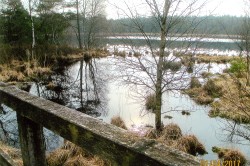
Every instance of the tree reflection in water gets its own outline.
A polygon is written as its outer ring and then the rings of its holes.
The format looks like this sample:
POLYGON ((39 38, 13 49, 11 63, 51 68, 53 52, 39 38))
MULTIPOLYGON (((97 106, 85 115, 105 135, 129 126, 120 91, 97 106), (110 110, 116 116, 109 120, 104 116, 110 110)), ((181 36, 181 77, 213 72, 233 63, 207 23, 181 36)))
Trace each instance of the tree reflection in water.
POLYGON ((90 115, 95 117, 99 117, 102 113, 106 113, 107 109, 107 97, 105 92, 107 91, 106 87, 106 83, 104 78, 105 74, 103 72, 96 63, 96 59, 91 58, 88 54, 85 54, 83 59, 80 62, 78 73, 73 73, 68 69, 72 66, 65 67, 60 65, 53 75, 48 77, 46 80, 41 80, 35 84, 36 88, 36 94, 42 97, 57 103, 71 108, 90 115))
MULTIPOLYGON (((44 76, 40 78, 36 79, 30 91, 34 95, 39 96, 57 103, 77 110, 95 117, 101 116, 101 114, 105 114, 107 110, 107 95, 106 97, 107 92, 105 79, 105 75, 102 70, 97 63, 95 59, 88 59, 90 60, 83 59, 80 63, 78 73, 72 73, 69 66, 62 65, 57 67, 54 72, 51 76, 44 76)), ((18 135, 18 131, 15 111, 12 110, 3 104, 0 104, 0 141, 7 143, 12 146, 19 147, 18 135)), ((60 146, 63 141, 61 137, 46 129, 44 129, 45 138, 46 144, 46 149, 50 151, 60 146)))

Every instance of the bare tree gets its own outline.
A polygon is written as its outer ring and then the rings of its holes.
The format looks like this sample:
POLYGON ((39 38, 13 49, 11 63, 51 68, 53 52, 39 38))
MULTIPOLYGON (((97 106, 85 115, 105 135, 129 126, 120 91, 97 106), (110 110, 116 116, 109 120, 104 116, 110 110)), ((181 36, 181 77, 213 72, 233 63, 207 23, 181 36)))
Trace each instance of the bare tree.
POLYGON ((35 35, 35 31, 34 22, 33 15, 34 9, 37 4, 37 1, 31 0, 29 0, 28 3, 29 14, 30 16, 31 25, 32 41, 32 48, 31 55, 33 60, 34 56, 33 58, 34 55, 34 49, 36 44, 35 35))
POLYGON ((105 0, 76 0, 75 4, 71 5, 76 7, 76 24, 77 22, 76 28, 77 34, 76 32, 78 42, 78 46, 79 48, 83 48, 83 43, 85 47, 85 48, 89 49, 96 41, 96 36, 98 27, 103 27, 103 23, 100 22, 100 18, 102 18, 106 19, 105 16, 104 12, 105 6, 105 0))
POLYGON ((86 8, 85 13, 84 21, 82 22, 86 25, 83 25, 84 29, 84 44, 87 49, 89 49, 93 47, 96 47, 99 39, 97 39, 99 33, 105 31, 105 26, 106 22, 105 11, 104 12, 105 6, 105 0, 89 0, 89 3, 86 8))
POLYGON ((79 4, 79 0, 76 0, 76 11, 77 11, 76 15, 77 19, 76 17, 77 21, 76 19, 77 23, 77 31, 78 45, 81 50, 82 48, 82 42, 81 35, 80 20, 80 14, 79 9, 80 11, 79 7, 80 9, 79 4))
MULTIPOLYGON (((200 9, 205 3, 198 4, 198 1, 167 0, 160 1, 152 0, 145 0, 143 4, 143 8, 148 8, 151 13, 151 16, 154 21, 154 27, 159 30, 159 33, 146 33, 144 25, 138 10, 130 8, 127 3, 127 11, 123 10, 124 14, 129 17, 132 23, 130 26, 142 35, 146 44, 150 56, 137 56, 134 58, 124 58, 118 65, 123 73, 123 78, 126 83, 138 86, 145 86, 155 97, 155 106, 153 110, 155 114, 155 126, 157 131, 161 131, 162 126, 161 122, 162 106, 162 96, 164 92, 172 90, 179 90, 187 87, 190 76, 186 69, 189 67, 181 66, 180 65, 178 71, 172 67, 178 65, 182 59, 174 55, 174 52, 171 51, 171 47, 175 42, 180 40, 184 41, 182 47, 182 52, 186 52, 193 42, 191 42, 191 37, 195 34, 195 29, 199 23, 195 21, 195 14, 199 13, 200 9), (159 38, 159 44, 155 47, 152 39, 159 38), (193 15, 193 21, 186 23, 184 20, 193 15), (129 67, 129 71, 125 69, 129 67)), ((130 47, 136 52, 133 45, 130 47)))

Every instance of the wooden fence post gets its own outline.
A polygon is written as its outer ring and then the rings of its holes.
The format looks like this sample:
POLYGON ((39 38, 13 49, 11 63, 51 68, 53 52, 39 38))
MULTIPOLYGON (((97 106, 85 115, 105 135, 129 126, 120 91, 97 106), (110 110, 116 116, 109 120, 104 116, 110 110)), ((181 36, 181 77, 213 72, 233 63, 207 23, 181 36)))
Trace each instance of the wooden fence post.
POLYGON ((25 117, 24 117, 17 112, 17 119, 18 125, 19 137, 22 155, 24 166, 46 166, 45 147, 43 133, 43 127, 40 125, 32 121, 25 117))

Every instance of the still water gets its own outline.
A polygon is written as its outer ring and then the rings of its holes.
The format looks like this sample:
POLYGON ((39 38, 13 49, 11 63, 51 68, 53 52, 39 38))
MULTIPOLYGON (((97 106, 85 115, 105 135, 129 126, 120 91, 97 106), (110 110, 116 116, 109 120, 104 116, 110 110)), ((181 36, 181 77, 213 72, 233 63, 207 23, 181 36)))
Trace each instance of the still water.
MULTIPOLYGON (((154 126, 154 114, 146 110, 144 104, 145 101, 137 97, 137 93, 139 92, 143 93, 144 89, 137 86, 133 88, 119 81, 115 66, 117 59, 111 56, 106 58, 98 59, 93 59, 93 64, 95 76, 91 76, 89 64, 83 62, 83 77, 85 81, 83 91, 83 97, 85 100, 92 101, 97 97, 101 101, 96 105, 88 105, 92 111, 86 112, 89 114, 108 123, 110 123, 112 117, 116 116, 120 116, 125 122, 130 131, 135 132, 141 135, 145 134, 146 130, 146 126, 154 126), (92 92, 96 88, 98 93, 92 92), (93 82, 93 78, 96 80, 93 82)), ((208 154, 200 157, 209 160, 217 159, 217 154, 213 153, 211 150, 213 146, 238 149, 241 151, 250 159, 250 147, 249 142, 237 136, 233 136, 233 140, 231 140, 230 133, 226 131, 230 122, 224 119, 218 118, 210 118, 208 115, 209 107, 198 105, 187 96, 178 91, 164 92, 163 99, 162 118, 166 115, 171 116, 173 119, 163 118, 163 122, 165 125, 169 123, 176 123, 181 127, 183 134, 195 134, 201 142, 205 145, 208 154), (182 115, 181 113, 182 109, 188 111, 192 114, 190 116, 182 115)), ((77 62, 66 69, 63 75, 55 75, 52 79, 54 84, 62 86, 66 89, 59 94, 51 92, 42 86, 38 87, 42 97, 64 100, 61 102, 67 106, 79 110, 80 106, 79 91, 79 71, 81 63, 77 62)), ((213 73, 220 73, 228 66, 224 64, 211 64, 209 70, 213 73)), ((195 68, 202 68, 200 72, 208 70, 208 64, 196 64, 195 68)), ((34 84, 31 89, 31 93, 38 95, 36 84, 34 84)), ((87 102, 84 103, 86 106, 87 102)))
MULTIPOLYGON (((110 123, 112 117, 119 116, 125 121, 126 125, 130 131, 143 135, 148 128, 145 126, 154 126, 154 114, 145 109, 145 100, 138 98, 138 91, 142 94, 147 91, 144 87, 136 86, 129 86, 120 81, 120 77, 116 65, 120 58, 109 57, 100 59, 92 59, 91 63, 79 62, 59 70, 51 77, 48 80, 33 84, 31 88, 30 93, 34 94, 59 103, 69 107, 86 113, 108 123, 110 123), (45 85, 52 82, 54 89, 45 85), (79 85, 82 78, 82 86, 79 85), (82 73, 79 71, 82 66, 82 73)), ((197 105, 192 99, 178 91, 168 91, 163 94, 162 120, 165 125, 169 123, 176 123, 181 127, 183 134, 194 134, 205 146, 209 154, 199 157, 204 159, 211 160, 217 159, 217 155, 211 151, 213 146, 238 149, 250 160, 250 142, 233 135, 229 132, 227 132, 228 126, 232 124, 231 122, 220 118, 211 118, 208 116, 209 106, 205 106, 197 105), (180 114, 182 110, 188 111, 192 114, 188 116, 180 114), (164 118, 165 115, 173 117, 172 119, 164 118)), ((14 141, 17 140, 17 131, 16 122, 11 119, 15 119, 15 113, 10 111, 2 105, 6 113, 0 116, 1 120, 13 136, 10 138, 14 141)), ((195 64, 194 68, 199 69, 199 73, 208 70, 213 73, 221 73, 229 65, 221 64, 195 64)), ((62 139, 50 132, 46 130, 46 141, 49 146, 48 150, 53 150, 62 143, 62 139)), ((205 82, 201 78, 200 82, 205 82)), ((125 68, 124 70, 130 70, 125 68)), ((189 77, 193 75, 191 73, 189 77)))

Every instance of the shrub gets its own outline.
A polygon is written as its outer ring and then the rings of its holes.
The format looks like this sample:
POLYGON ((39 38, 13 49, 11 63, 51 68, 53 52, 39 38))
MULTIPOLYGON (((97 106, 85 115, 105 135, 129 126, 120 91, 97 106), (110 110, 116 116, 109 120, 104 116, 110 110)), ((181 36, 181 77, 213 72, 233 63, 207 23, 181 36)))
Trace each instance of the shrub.
POLYGON ((127 128, 124 121, 123 120, 120 116, 115 116, 117 117, 113 117, 111 120, 111 124, 124 129, 127 130, 127 128))
POLYGON ((229 69, 229 72, 236 74, 237 77, 242 77, 244 72, 246 71, 247 67, 246 62, 242 59, 238 59, 233 61, 232 60, 231 65, 229 69))

